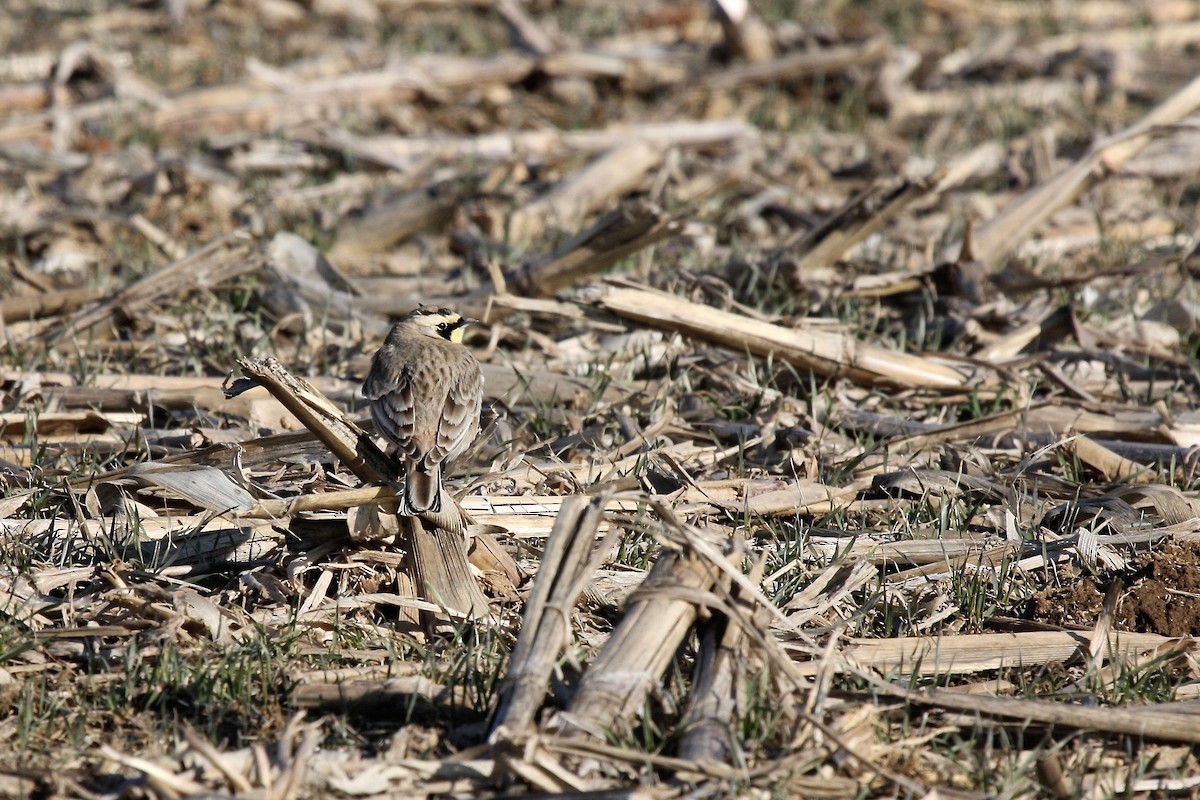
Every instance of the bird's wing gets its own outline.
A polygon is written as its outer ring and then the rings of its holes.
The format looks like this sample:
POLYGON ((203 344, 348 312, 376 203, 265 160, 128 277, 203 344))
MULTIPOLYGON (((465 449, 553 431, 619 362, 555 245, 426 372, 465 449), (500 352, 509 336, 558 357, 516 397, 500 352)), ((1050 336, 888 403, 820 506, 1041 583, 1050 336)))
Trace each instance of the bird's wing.
POLYGON ((479 369, 465 371, 449 388, 435 442, 426 457, 429 463, 440 463, 457 456, 466 450, 477 433, 481 408, 483 380, 479 369))
POLYGON ((414 437, 416 415, 413 391, 413 370, 406 364, 393 381, 373 369, 363 388, 364 395, 370 400, 370 408, 377 430, 388 439, 395 443, 404 455, 414 459, 420 457, 420 448, 414 437))

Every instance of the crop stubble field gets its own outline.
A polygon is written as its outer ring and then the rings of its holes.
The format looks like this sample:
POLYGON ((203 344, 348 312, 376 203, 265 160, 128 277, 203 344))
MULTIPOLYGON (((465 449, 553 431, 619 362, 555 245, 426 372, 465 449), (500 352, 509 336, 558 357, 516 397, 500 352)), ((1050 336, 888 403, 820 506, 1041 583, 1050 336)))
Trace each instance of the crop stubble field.
POLYGON ((1200 139, 1200 2, 992 2, 599 3, 588 0, 275 0, 95 2, 11 0, 0 13, 0 795, 46 797, 714 796, 895 797, 1165 797, 1197 791, 1200 612, 1196 236, 1200 139), (451 481, 472 521, 467 539, 393 515, 390 464, 371 440, 358 385, 390 322, 419 303, 447 305, 483 320, 466 338, 486 371, 484 432, 451 481))

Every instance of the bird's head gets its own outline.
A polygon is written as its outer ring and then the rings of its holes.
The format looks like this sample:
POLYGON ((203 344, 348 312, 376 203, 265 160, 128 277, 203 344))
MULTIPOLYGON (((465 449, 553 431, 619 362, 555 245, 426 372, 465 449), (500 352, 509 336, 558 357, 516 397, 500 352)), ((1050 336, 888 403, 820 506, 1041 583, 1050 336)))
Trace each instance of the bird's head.
POLYGON ((456 312, 446 308, 421 307, 411 312, 404 318, 403 322, 408 323, 421 333, 431 337, 443 339, 455 343, 462 343, 465 329, 478 320, 462 316, 456 312))

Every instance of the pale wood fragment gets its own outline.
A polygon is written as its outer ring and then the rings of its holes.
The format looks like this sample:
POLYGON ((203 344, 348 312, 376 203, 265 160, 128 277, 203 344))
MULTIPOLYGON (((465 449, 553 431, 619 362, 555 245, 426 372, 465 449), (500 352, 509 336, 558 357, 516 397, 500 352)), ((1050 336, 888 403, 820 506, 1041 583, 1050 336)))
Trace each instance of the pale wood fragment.
POLYGON ((585 277, 601 270, 621 259, 656 242, 678 234, 683 226, 654 204, 639 200, 626 203, 603 216, 592 225, 546 255, 528 262, 518 269, 505 275, 506 285, 518 293, 534 297, 549 297, 585 277))
POLYGON ((730 89, 743 84, 795 80, 813 75, 839 73, 858 67, 871 67, 882 63, 888 56, 890 49, 887 37, 875 37, 860 45, 837 46, 787 54, 773 59, 733 67, 710 74, 702 82, 709 89, 730 89))
POLYGON ((865 343, 846 335, 817 330, 790 329, 717 309, 666 293, 644 288, 612 287, 601 296, 599 304, 620 316, 726 346, 736 351, 776 357, 824 376, 846 377, 855 382, 956 390, 969 385, 969 374, 934 360, 888 350, 865 343))
POLYGON ((976 357, 982 361, 993 363, 1002 363, 1015 357, 1035 342, 1040 342, 1041 348, 1048 349, 1055 339, 1060 339, 1072 332, 1073 314, 1069 306, 1061 306, 1045 313, 1039 319, 1028 322, 989 344, 977 353, 976 357))
MULTIPOLYGON (((610 266, 621 259, 680 233, 683 224, 654 204, 643 200, 632 200, 601 216, 596 222, 549 253, 503 273, 501 280, 503 292, 498 294, 495 287, 485 286, 449 301, 461 312, 494 322, 522 305, 521 298, 546 298, 610 266)), ((552 379, 557 389, 567 389, 563 384, 570 378, 552 379)), ((539 379, 528 382, 535 391, 546 385, 539 379)), ((493 378, 485 374, 485 391, 492 391, 493 378)), ((503 383, 512 385, 513 374, 510 370, 503 383)), ((496 395, 512 395, 511 391, 498 391, 496 395)), ((606 397, 612 392, 606 388, 606 397)))
POLYGON ((495 7, 511 28, 518 43, 535 56, 543 57, 555 51, 558 47, 552 37, 531 19, 517 0, 495 0, 495 7))
POLYGON ((1117 482, 1147 483, 1155 481, 1155 470, 1122 456, 1087 436, 1081 435, 1074 438, 1072 445, 1076 456, 1084 463, 1096 469, 1106 481, 1117 482))
POLYGON ((182 729, 183 734, 188 746, 201 755, 218 770, 234 790, 239 793, 250 793, 253 788, 243 775, 235 769, 230 767, 221 753, 204 737, 199 734, 189 725, 185 724, 182 729))
POLYGON ((690 550, 683 553, 672 551, 662 554, 635 595, 628 601, 624 615, 587 671, 579 688, 566 709, 548 724, 572 735, 590 735, 600 739, 631 716, 642 701, 647 687, 661 675, 699 612, 696 599, 708 593, 718 579, 719 573, 707 559, 690 550))
POLYGON ((964 22, 976 23, 983 21, 1008 25, 1032 21, 1067 23, 1089 29, 1089 33, 1103 34, 1105 28, 1113 25, 1151 22, 1156 23, 1170 22, 1179 23, 1189 19, 1195 15, 1195 5, 1189 0, 1167 0, 1145 3, 1110 2, 1110 0, 1086 0, 1068 5, 1039 8, 1031 7, 1021 0, 1001 0, 983 5, 966 0, 927 0, 925 6, 931 11, 960 18, 964 22))
POLYGON ((101 289, 94 287, 64 289, 15 297, 0 299, 0 321, 7 323, 24 320, 45 318, 71 312, 103 297, 104 293, 101 289))
POLYGON ((789 243, 783 250, 794 249, 800 253, 794 262, 795 280, 802 286, 814 270, 831 267, 850 249, 879 231, 906 208, 938 186, 943 173, 936 172, 922 181, 902 181, 897 185, 874 185, 856 195, 822 224, 808 233, 793 245, 789 243))
POLYGON ((1017 49, 1013 54, 1015 60, 1045 63, 1052 59, 1078 50, 1097 51, 1108 51, 1118 53, 1133 51, 1159 52, 1183 49, 1200 41, 1200 21, 1194 19, 1150 27, 1144 25, 1122 28, 1100 28, 1049 37, 1017 49))
POLYGON ((362 217, 348 221, 339 227, 337 240, 328 254, 333 263, 348 263, 387 249, 396 243, 423 229, 446 220, 460 201, 464 187, 462 181, 442 181, 437 183, 406 192, 377 207, 370 209, 362 217))
MULTIPOLYGON (((965 674, 1008 668, 1025 668, 1066 661, 1089 647, 1089 631, 1032 631, 1016 633, 957 634, 949 636, 922 636, 887 639, 850 639, 841 652, 842 665, 835 667, 840 671, 853 664, 856 668, 877 670, 885 674, 920 675, 925 676, 965 674)), ((1175 640, 1156 634, 1110 631, 1107 638, 1107 655, 1112 658, 1127 659, 1175 640)), ((804 674, 814 674, 822 666, 816 661, 802 661, 796 667, 804 674)))
MULTIPOLYGON (((760 516, 777 516, 793 514, 807 514, 812 515, 829 513, 852 498, 865 487, 864 483, 853 483, 838 487, 829 486, 815 481, 801 481, 794 485, 780 489, 757 494, 744 501, 744 510, 751 515, 760 516)), ((736 503, 729 503, 733 510, 741 510, 736 503)))
POLYGON ((577 227, 587 215, 640 184, 645 174, 661 162, 663 149, 645 140, 634 138, 613 148, 536 200, 515 212, 510 219, 509 234, 514 241, 525 242, 536 239, 546 230, 553 227, 569 230, 577 227))
POLYGON ((41 413, 32 419, 28 413, 21 411, 0 414, 0 436, 18 441, 23 438, 44 437, 52 438, 80 434, 102 434, 109 430, 112 425, 112 418, 92 411, 54 412, 41 413))
POLYGON ((950 115, 964 108, 985 108, 999 106, 1015 106, 1032 109, 1049 109, 1079 102, 1079 83, 1073 80, 1034 78, 1017 84, 1004 83, 993 85, 974 86, 961 90, 919 91, 908 88, 888 92, 890 104, 889 121, 896 126, 903 126, 917 119, 950 115))
POLYGON ((146 782, 158 795, 171 798, 206 794, 207 790, 205 786, 182 774, 175 774, 168 769, 153 761, 138 757, 125 755, 107 744, 100 744, 99 752, 103 759, 139 772, 145 776, 146 782))
POLYGON ((621 80, 631 77, 637 67, 632 60, 621 55, 591 51, 560 51, 544 55, 539 62, 539 67, 549 75, 561 78, 573 78, 621 80))
MULTIPOLYGON (((380 109, 415 99, 418 95, 462 91, 482 85, 517 83, 529 75, 535 63, 532 58, 515 54, 501 54, 495 57, 476 59, 447 56, 428 56, 411 59, 382 70, 338 75, 298 82, 284 91, 265 90, 248 84, 196 89, 175 97, 153 115, 149 123, 165 136, 193 136, 241 130, 264 131, 324 118, 331 112, 350 107, 380 109)), ((5 129, 0 129, 0 140, 4 139, 5 129)))
POLYGON ((360 136, 344 130, 300 132, 298 138, 327 146, 335 146, 360 158, 402 169, 407 169, 428 161, 501 161, 509 159, 559 157, 573 153, 601 154, 635 138, 659 147, 697 148, 718 146, 753 139, 758 133, 751 125, 738 120, 689 120, 685 119, 631 126, 617 125, 601 129, 560 131, 555 129, 481 134, 477 136, 438 136, 434 137, 360 136))
POLYGON ((187 249, 161 229, 140 214, 134 214, 128 221, 129 225, 173 260, 179 260, 185 258, 187 254, 187 249))
MULTIPOLYGON (((982 550, 957 548, 961 551, 955 555, 946 554, 940 559, 936 558, 923 565, 910 568, 887 576, 887 581, 890 585, 905 586, 914 583, 927 586, 930 580, 951 576, 952 571, 968 567, 985 569, 997 567, 1012 559, 1017 548, 1016 543, 1005 543, 982 550)), ((1017 563, 1021 569, 1028 570, 1034 569, 1039 565, 1022 561, 1017 563)))
MULTIPOLYGON (((1117 170, 1148 144, 1156 128, 1178 122, 1200 107, 1200 76, 1180 89, 1134 124, 1115 134, 1096 141, 1085 155, 1048 182, 1032 188, 1008 206, 976 232, 974 243, 977 258, 990 269, 996 270, 1008 254, 1056 211, 1072 202, 1098 178, 1117 170)), ((949 248, 951 253, 959 249, 956 243, 949 248)))
POLYGON ((1057 701, 991 697, 976 695, 969 696, 943 689, 912 690, 888 684, 881 692, 916 704, 929 705, 945 709, 1042 724, 1074 730, 1094 731, 1160 741, 1168 741, 1200 744, 1200 721, 1195 714, 1156 710, 1152 708, 1104 708, 1062 703, 1057 701))
MULTIPOLYGON (((730 602, 740 610, 742 620, 733 619, 725 614, 715 614, 703 623, 693 676, 693 683, 683 715, 685 724, 677 750, 679 757, 688 761, 718 763, 729 761, 733 755, 734 741, 732 733, 738 693, 737 681, 746 671, 747 652, 744 620, 758 621, 765 629, 767 620, 760 612, 760 620, 755 620, 754 601, 739 589, 734 591, 730 602)), ((762 584, 765 560, 759 557, 746 577, 754 584, 762 584)))
POLYGON ((422 675, 405 676, 369 679, 365 678, 333 683, 309 682, 297 686, 291 694, 293 702, 300 708, 342 711, 349 709, 359 714, 382 716, 404 714, 415 699, 425 702, 451 706, 465 707, 471 698, 461 687, 455 688, 443 686, 422 675))
POLYGON ((472 571, 467 557, 466 542, 462 532, 437 525, 426 530, 421 518, 402 518, 411 527, 405 540, 409 550, 408 555, 412 565, 412 575, 415 586, 421 596, 453 613, 465 614, 474 619, 491 619, 490 607, 472 571))
MULTIPOLYGON (((949 565, 959 563, 970 563, 993 551, 997 546, 995 538, 973 537, 921 540, 906 540, 886 541, 871 537, 857 537, 852 540, 842 537, 811 536, 808 546, 813 553, 825 558, 833 557, 859 559, 878 565, 936 565, 945 569, 949 565)), ((1008 550, 1018 550, 1014 545, 1008 545, 1008 550)))
MULTIPOLYGON (((516 562, 512 555, 502 546, 494 535, 472 535, 468 548, 468 561, 492 587, 499 589, 505 601, 513 599, 517 589, 528 575, 516 562)), ((483 527, 488 532, 495 532, 496 528, 489 522, 477 520, 477 527, 483 527)), ((476 529, 468 527, 468 532, 473 533, 476 529)))
POLYGON ((500 685, 500 698, 491 726, 493 742, 527 733, 548 689, 551 672, 570 640, 572 612, 585 586, 609 548, 604 544, 596 545, 596 533, 608 498, 603 496, 589 500, 576 495, 564 501, 544 550, 530 597, 526 603, 519 635, 508 668, 500 685))

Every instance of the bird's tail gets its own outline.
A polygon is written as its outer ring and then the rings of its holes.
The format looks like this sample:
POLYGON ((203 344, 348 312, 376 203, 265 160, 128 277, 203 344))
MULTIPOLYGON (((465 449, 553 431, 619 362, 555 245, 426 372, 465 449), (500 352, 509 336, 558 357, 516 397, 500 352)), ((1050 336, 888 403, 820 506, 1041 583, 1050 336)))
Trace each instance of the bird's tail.
POLYGON ((406 477, 403 494, 403 506, 400 513, 409 516, 415 516, 423 512, 440 512, 442 505, 442 478, 440 465, 427 466, 419 462, 409 461, 406 466, 406 477))

